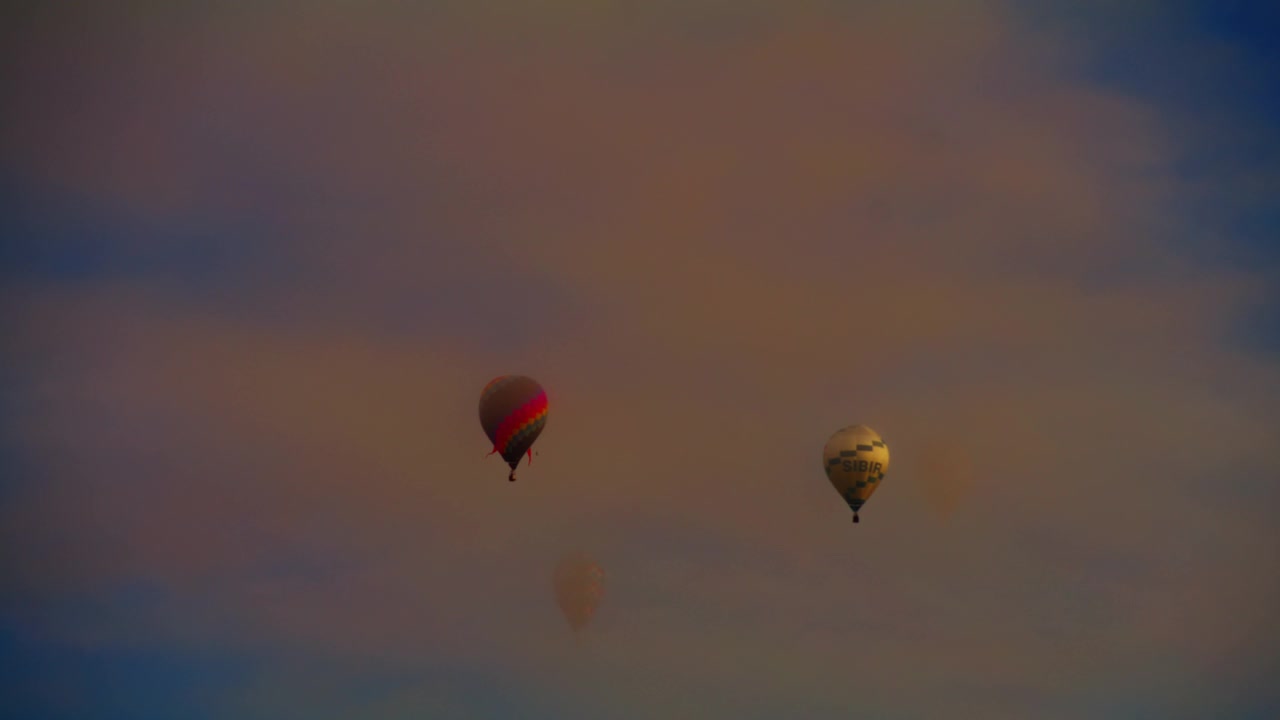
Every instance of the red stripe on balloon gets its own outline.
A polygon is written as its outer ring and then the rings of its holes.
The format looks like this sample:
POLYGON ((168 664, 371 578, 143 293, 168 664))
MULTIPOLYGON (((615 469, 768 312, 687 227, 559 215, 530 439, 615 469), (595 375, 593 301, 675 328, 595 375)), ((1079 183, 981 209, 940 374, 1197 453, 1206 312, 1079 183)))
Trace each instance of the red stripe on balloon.
POLYGON ((540 393, 514 411, 501 423, 496 434, 497 439, 495 444, 505 452, 508 444, 521 427, 538 416, 542 412, 546 410, 547 404, 545 392, 540 393))

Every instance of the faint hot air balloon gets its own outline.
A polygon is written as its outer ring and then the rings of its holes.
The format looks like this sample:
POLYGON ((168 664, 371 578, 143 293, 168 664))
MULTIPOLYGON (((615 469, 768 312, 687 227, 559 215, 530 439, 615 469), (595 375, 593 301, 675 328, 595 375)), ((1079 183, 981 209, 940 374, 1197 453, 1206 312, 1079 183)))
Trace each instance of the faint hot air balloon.
POLYGON ((496 378, 484 386, 479 403, 479 414, 482 427, 493 444, 493 450, 488 454, 500 453, 511 469, 508 480, 515 481, 515 470, 521 458, 527 454, 532 462, 532 446, 544 428, 548 413, 548 403, 545 391, 535 380, 524 376, 509 375, 496 378))
POLYGON ((889 465, 889 450, 879 435, 868 426, 858 425, 844 428, 833 434, 826 444, 823 451, 824 469, 830 482, 854 512, 853 522, 859 522, 858 512, 879 486, 889 465))
POLYGON ((964 445, 953 441, 937 440, 925 444, 922 454, 921 483, 927 501, 934 511, 944 520, 948 519, 971 490, 976 477, 973 456, 964 445))
POLYGON ((558 605, 573 631, 579 631, 588 624, 593 616, 603 594, 604 570, 589 557, 580 553, 564 556, 557 566, 552 577, 552 583, 558 605))

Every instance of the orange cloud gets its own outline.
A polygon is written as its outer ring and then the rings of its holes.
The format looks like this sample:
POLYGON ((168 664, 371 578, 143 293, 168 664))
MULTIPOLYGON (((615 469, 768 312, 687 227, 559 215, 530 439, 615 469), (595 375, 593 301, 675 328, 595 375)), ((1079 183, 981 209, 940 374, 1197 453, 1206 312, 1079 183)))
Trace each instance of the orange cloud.
POLYGON ((60 88, 6 144, 32 171, 150 218, 251 204, 253 197, 209 158, 225 142, 244 154, 229 169, 287 179, 277 205, 267 205, 272 268, 245 268, 230 300, 209 302, 152 286, 18 287, 9 292, 28 392, 24 422, 8 431, 43 477, 6 511, 25 540, 20 580, 32 593, 89 592, 137 577, 215 607, 194 630, 162 615, 146 628, 153 637, 407 666, 440 657, 528 674, 554 695, 659 714, 739 691, 722 709, 781 706, 803 696, 817 709, 902 706, 927 716, 957 697, 991 717, 1037 715, 1052 699, 1164 654, 1195 664, 1253 660, 1265 647, 1248 639, 1277 588, 1256 578, 1274 532, 1258 503, 1274 473, 1276 368, 1224 346, 1220 328, 1259 288, 1254 278, 1207 274, 1167 245, 1162 231, 1179 210, 1173 141, 1150 108, 1080 82, 995 5, 944 16, 882 4, 835 15, 807 7, 714 39, 586 12, 523 37, 486 13, 269 15, 212 25, 202 44, 177 31, 60 88), (549 388, 552 412, 534 464, 511 486, 480 432, 474 403, 482 383, 502 372, 528 373, 549 388), (832 430, 856 421, 879 429, 894 453, 890 474, 855 529, 819 469, 820 447, 832 430), (567 545, 589 551, 609 571, 610 589, 585 649, 566 645, 545 575, 567 545), (516 341, 467 326, 487 301, 534 329, 516 341), (429 312, 440 324, 388 333, 383 319, 429 312), (100 125, 58 111, 58 96, 84 102, 100 125), (963 454, 971 470, 928 461, 942 446, 963 454), (1188 638, 1178 630, 1209 615, 1214 631, 1188 638), (112 90, 137 86, 140 103, 117 102, 112 90), (952 513, 945 527, 932 517, 929 502, 952 513))

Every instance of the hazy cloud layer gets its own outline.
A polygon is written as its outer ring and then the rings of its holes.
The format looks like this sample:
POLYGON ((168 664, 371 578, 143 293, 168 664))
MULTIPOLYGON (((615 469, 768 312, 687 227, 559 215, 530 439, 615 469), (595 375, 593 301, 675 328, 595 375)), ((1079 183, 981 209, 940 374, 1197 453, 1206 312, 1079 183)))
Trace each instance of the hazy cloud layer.
POLYGON ((256 9, 211 16, 175 9, 31 22, 0 99, 24 108, 0 133, 7 171, 121 232, 75 282, 30 272, 6 284, 5 323, 15 340, 4 432, 17 472, 4 486, 5 612, 31 634, 76 647, 227 653, 262 666, 254 681, 193 702, 232 717, 479 717, 517 712, 620 717, 936 716, 945 712, 985 717, 1202 716, 1263 692, 1276 663, 1274 490, 1280 370, 1231 343, 1226 328, 1267 289, 1262 275, 1206 268, 1184 253, 1178 217, 1195 192, 1176 172, 1182 148, 1153 107, 1081 81, 1051 35, 1031 33, 1000 5, 904 10, 893 5, 630 9, 563 2, 520 13, 500 4, 256 9), (552 413, 533 465, 510 485, 479 429, 474 403, 484 382, 508 371, 533 375, 549 389, 552 413), (857 528, 819 470, 820 447, 833 430, 857 421, 876 427, 892 447, 891 473, 857 528), (587 550, 609 571, 608 592, 587 638, 573 643, 550 595, 550 572, 565 549, 587 550))

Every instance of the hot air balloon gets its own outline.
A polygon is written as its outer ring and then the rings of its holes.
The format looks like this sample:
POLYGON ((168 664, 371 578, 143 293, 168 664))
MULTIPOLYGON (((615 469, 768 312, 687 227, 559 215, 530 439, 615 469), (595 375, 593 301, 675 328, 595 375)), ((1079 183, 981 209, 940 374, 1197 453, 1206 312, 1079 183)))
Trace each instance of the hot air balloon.
POLYGON ((532 446, 544 428, 548 413, 548 403, 545 391, 535 380, 524 376, 509 375, 496 378, 484 386, 479 403, 479 414, 482 427, 493 444, 493 449, 489 454, 499 453, 511 468, 509 481, 515 481, 515 470, 522 457, 527 455, 532 463, 532 446))
POLYGON ((572 629, 577 632, 589 623, 599 603, 603 593, 603 584, 605 573, 601 567, 584 554, 576 553, 564 557, 554 571, 552 583, 558 605, 572 629))
POLYGON ((960 442, 939 439, 924 443, 921 452, 921 463, 919 483, 929 504, 937 515, 945 521, 951 517, 957 508, 972 490, 976 479, 975 465, 972 453, 960 442))
POLYGON ((845 500, 854 513, 853 522, 859 522, 858 512, 879 486, 889 465, 889 450, 877 432, 863 425, 845 427, 832 435, 825 445, 823 453, 824 469, 830 482, 845 500))

